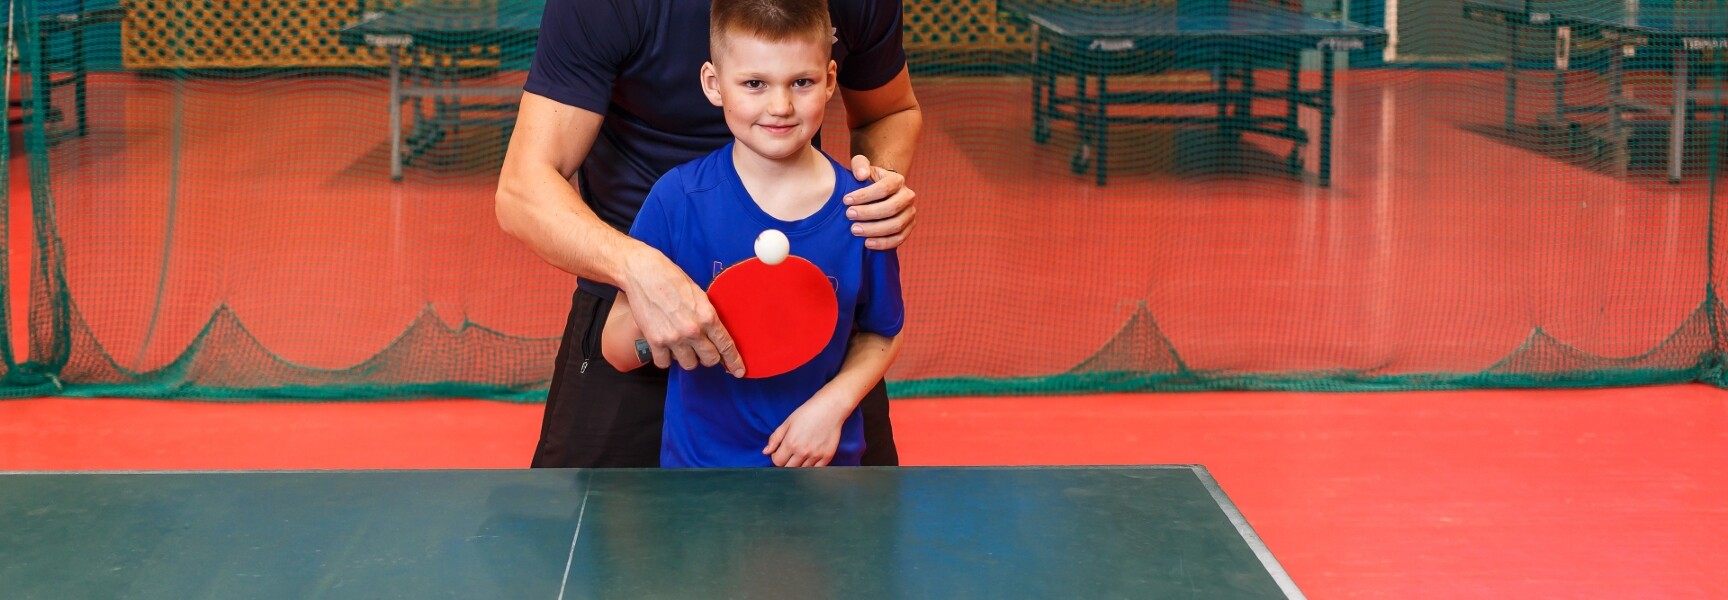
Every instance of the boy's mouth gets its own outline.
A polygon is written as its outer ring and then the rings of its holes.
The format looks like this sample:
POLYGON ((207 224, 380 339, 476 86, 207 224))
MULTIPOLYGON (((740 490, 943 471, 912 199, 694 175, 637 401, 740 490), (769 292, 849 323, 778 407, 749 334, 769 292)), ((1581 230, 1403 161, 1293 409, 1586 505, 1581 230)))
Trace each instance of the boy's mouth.
POLYGON ((782 135, 790 133, 795 129, 796 125, 775 125, 761 124, 760 127, 772 134, 777 135, 782 135))

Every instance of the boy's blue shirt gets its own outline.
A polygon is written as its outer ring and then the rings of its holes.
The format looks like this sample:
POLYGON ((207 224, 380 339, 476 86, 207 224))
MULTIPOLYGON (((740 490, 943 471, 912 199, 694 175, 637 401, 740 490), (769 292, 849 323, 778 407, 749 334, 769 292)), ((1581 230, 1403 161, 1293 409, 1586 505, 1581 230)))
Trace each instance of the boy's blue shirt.
MULTIPOLYGON (((663 252, 705 290, 722 269, 754 256, 754 240, 765 228, 783 231, 791 242, 791 253, 816 263, 835 285, 840 315, 831 341, 813 361, 784 375, 762 379, 736 379, 719 366, 671 370, 666 402, 661 462, 664 467, 715 467, 772 466, 770 457, 761 453, 770 436, 790 414, 839 373, 853 331, 894 337, 905 320, 896 252, 867 250, 863 238, 852 235, 841 197, 865 186, 829 156, 836 188, 821 209, 805 219, 788 222, 769 216, 747 194, 732 160, 733 144, 672 170, 654 184, 635 219, 629 235, 663 252)), ((861 413, 856 408, 844 423, 833 465, 858 465, 864 449, 861 413)))

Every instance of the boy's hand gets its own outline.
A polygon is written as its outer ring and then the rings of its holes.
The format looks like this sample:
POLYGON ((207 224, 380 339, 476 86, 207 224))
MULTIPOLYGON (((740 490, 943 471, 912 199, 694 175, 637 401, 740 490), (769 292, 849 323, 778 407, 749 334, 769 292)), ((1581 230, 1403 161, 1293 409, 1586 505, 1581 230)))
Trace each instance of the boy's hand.
POLYGON ((840 438, 842 425, 852 409, 839 399, 819 393, 798 408, 773 432, 763 453, 771 456, 773 464, 779 467, 814 467, 827 466, 834 456, 840 438))
POLYGON ((868 158, 862 155, 852 157, 850 166, 854 177, 860 181, 872 181, 870 185, 847 195, 843 200, 849 206, 846 217, 853 221, 852 230, 854 235, 866 238, 866 247, 876 250, 891 250, 903 244, 913 228, 916 209, 914 203, 915 193, 905 186, 905 178, 900 173, 880 167, 872 166, 868 158))

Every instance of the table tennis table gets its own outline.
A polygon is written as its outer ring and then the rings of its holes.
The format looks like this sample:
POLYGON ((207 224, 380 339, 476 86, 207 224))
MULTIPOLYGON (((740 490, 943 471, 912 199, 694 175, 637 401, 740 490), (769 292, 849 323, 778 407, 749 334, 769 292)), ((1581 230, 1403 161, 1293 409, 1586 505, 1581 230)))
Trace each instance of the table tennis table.
POLYGON ((1721 8, 1692 10, 1670 8, 1644 14, 1615 2, 1535 4, 1528 0, 1472 0, 1463 4, 1465 18, 1502 26, 1509 47, 1506 59, 1505 127, 1510 133, 1516 126, 1519 32, 1526 29, 1541 32, 1555 41, 1555 76, 1552 83, 1553 113, 1549 116, 1575 132, 1582 129, 1573 115, 1605 114, 1609 147, 1618 155, 1614 162, 1624 170, 1632 159, 1627 147, 1632 127, 1649 122, 1628 120, 1641 115, 1664 115, 1667 135, 1667 175, 1671 184, 1682 181, 1687 126, 1701 113, 1728 114, 1728 106, 1715 93, 1696 89, 1697 73, 1689 69, 1693 54, 1707 54, 1728 50, 1728 11, 1721 8), (1608 100, 1597 104, 1570 104, 1567 100, 1567 73, 1572 67, 1572 52, 1578 40, 1591 39, 1613 48, 1608 54, 1608 100), (1673 90, 1670 99, 1660 102, 1641 101, 1627 94, 1623 82, 1624 62, 1643 48, 1669 55, 1673 90))
POLYGON ((1293 141, 1286 163, 1293 173, 1304 171, 1300 152, 1312 137, 1297 123, 1300 107, 1310 107, 1320 112, 1318 183, 1330 185, 1335 69, 1331 53, 1361 51, 1384 45, 1385 33, 1379 28, 1343 21, 1328 20, 1273 7, 1238 5, 1185 12, 1180 3, 1174 8, 1137 4, 1106 4, 1068 0, 999 0, 999 12, 1011 21, 1030 27, 1032 39, 1033 139, 1041 145, 1049 139, 1051 121, 1075 121, 1081 138, 1070 165, 1077 175, 1092 170, 1100 187, 1107 183, 1109 125, 1116 124, 1202 125, 1215 127, 1233 143, 1241 133, 1255 133, 1293 141), (1142 75, 1161 71, 1198 68, 1211 71, 1212 90, 1177 89, 1110 91, 1109 77, 1142 75), (1214 115, 1111 115, 1108 110, 1116 105, 1216 106, 1214 115), (1321 88, 1303 89, 1300 82, 1302 54, 1308 50, 1323 51, 1321 88), (1254 69, 1269 66, 1281 68, 1288 74, 1284 89, 1256 88, 1254 69), (1254 102, 1259 99, 1283 101, 1283 114, 1254 115, 1254 102), (1073 97, 1058 92, 1058 78, 1071 77, 1075 82, 1073 97))
POLYGON ((515 99, 521 94, 521 88, 462 84, 473 69, 463 69, 462 61, 510 62, 533 55, 544 4, 538 0, 503 0, 488 8, 472 4, 419 4, 392 11, 366 11, 359 20, 343 27, 338 34, 342 44, 386 49, 389 56, 389 104, 391 179, 401 180, 404 166, 439 142, 453 128, 467 125, 492 124, 507 128, 514 122, 515 99), (402 121, 402 104, 424 98, 433 99, 434 107, 430 117, 413 110, 414 124, 404 136, 402 121), (415 72, 425 81, 425 85, 404 85, 405 70, 415 72), (465 99, 477 97, 503 99, 473 104, 465 99), (478 119, 466 113, 492 114, 478 119), (416 64, 421 58, 429 58, 431 64, 416 64))
POLYGON ((530 470, 133 473, 10 473, 0 478, 0 595, 14 599, 53 598, 690 598, 1301 598, 1301 593, 1207 471, 1196 465, 1126 467, 530 470))
MULTIPOLYGON (((44 11, 34 15, 37 32, 35 52, 35 71, 26 75, 39 80, 44 102, 43 115, 45 123, 56 123, 65 119, 64 112, 53 104, 54 93, 58 88, 71 87, 73 92, 72 121, 70 127, 62 129, 49 127, 46 131, 47 142, 52 144, 68 138, 84 136, 88 130, 88 119, 85 109, 88 103, 88 62, 86 30, 89 26, 104 23, 119 23, 125 18, 126 10, 118 5, 92 9, 71 11, 39 9, 44 11), (61 41, 70 46, 63 49, 53 43, 62 36, 69 37, 61 41)), ((32 98, 27 92, 24 97, 12 99, 12 103, 29 111, 32 98)), ((8 39, 8 57, 17 56, 16 41, 8 39)))

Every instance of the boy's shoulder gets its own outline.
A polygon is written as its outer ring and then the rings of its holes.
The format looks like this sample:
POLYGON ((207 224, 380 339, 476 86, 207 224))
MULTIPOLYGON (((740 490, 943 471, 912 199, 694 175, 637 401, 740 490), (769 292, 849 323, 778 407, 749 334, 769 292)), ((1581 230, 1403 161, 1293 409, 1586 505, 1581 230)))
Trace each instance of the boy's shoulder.
POLYGON ((675 167, 662 176, 655 187, 668 186, 663 192, 686 197, 708 193, 720 188, 730 167, 730 153, 731 145, 727 145, 718 150, 675 167))
POLYGON ((867 187, 873 182, 857 180, 846 163, 824 152, 823 153, 836 171, 836 180, 835 184, 838 194, 845 194, 867 187))

